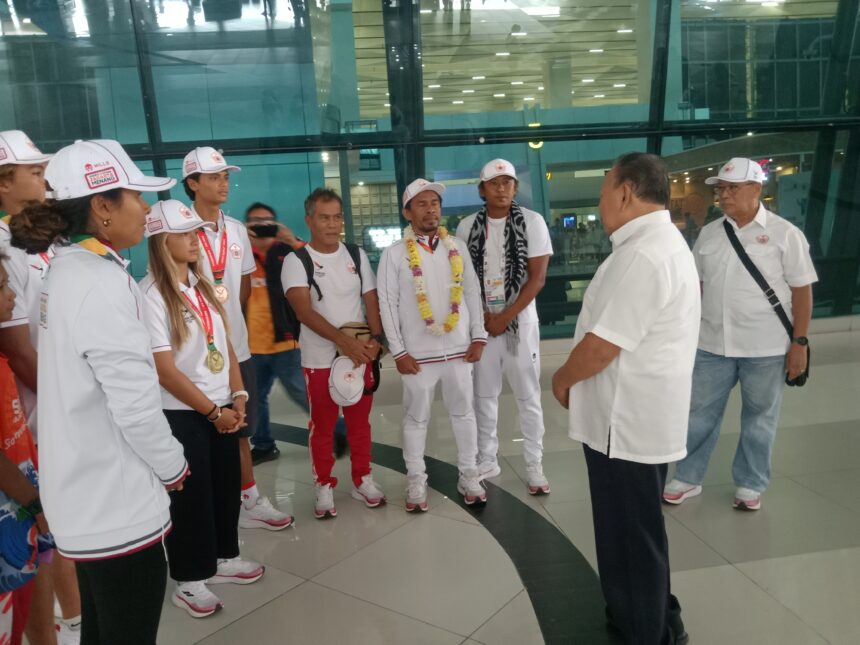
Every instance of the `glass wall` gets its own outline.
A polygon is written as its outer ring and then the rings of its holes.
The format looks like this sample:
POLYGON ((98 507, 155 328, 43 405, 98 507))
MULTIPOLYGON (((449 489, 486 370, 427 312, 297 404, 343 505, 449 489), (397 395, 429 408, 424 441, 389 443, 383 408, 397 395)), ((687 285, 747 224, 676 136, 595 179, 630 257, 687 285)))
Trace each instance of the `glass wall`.
MULTIPOLYGON (((195 145, 213 145, 244 170, 234 174, 226 211, 239 218, 253 201, 272 204, 281 220, 306 237, 302 200, 315 186, 328 185, 343 194, 347 214, 344 237, 362 244, 375 264, 382 250, 400 235, 400 196, 407 183, 421 175, 448 185, 444 215, 449 226, 480 207, 476 186, 479 169, 490 158, 505 157, 514 163, 521 178, 518 200, 546 217, 556 251, 539 305, 545 336, 569 334, 590 276, 611 249, 596 211, 603 174, 619 154, 636 149, 662 153, 672 168, 672 217, 692 245, 701 226, 720 213, 704 179, 731 156, 749 156, 761 161, 768 173, 764 204, 801 227, 809 237, 822 280, 816 291, 816 316, 854 312, 860 250, 860 63, 857 3, 825 0, 649 0, 611 4, 565 0, 173 0, 0 0, 0 129, 23 128, 42 149, 51 152, 77 138, 118 138, 142 167, 178 177, 182 156, 195 145)), ((135 276, 145 272, 145 249, 131 251, 135 276)), ((171 196, 187 199, 179 186, 171 196)))

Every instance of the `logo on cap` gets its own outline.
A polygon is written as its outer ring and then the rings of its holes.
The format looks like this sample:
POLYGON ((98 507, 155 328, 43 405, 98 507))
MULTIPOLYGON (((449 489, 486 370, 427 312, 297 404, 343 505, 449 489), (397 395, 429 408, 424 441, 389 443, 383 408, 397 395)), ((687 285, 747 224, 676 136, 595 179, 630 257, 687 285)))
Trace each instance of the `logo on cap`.
POLYGON ((224 158, 217 152, 213 152, 211 155, 212 160, 216 162, 217 163, 224 163, 224 158))
POLYGON ((499 164, 496 164, 496 169, 500 171, 502 171, 505 169, 505 165, 501 163, 497 163, 499 164))
POLYGON ((89 188, 92 190, 108 185, 119 183, 119 180, 115 170, 112 166, 105 169, 87 173, 83 176, 89 188))
POLYGON ((730 164, 726 164, 723 168, 723 171, 727 173, 732 172, 734 169, 734 165, 729 163, 730 164))
POLYGON ((197 162, 193 160, 189 160, 185 162, 185 171, 186 173, 190 173, 196 171, 198 167, 197 162))
POLYGON ((89 163, 88 163, 86 164, 85 165, 85 171, 90 172, 94 169, 93 165, 89 163))
POLYGON ((190 220, 193 216, 193 215, 190 209, 182 205, 179 209, 179 213, 185 218, 190 220))
POLYGON ((348 383, 350 383, 356 380, 356 376, 354 371, 350 371, 343 373, 343 380, 348 383))
POLYGON ((8 156, 7 152, 5 147, 0 146, 0 160, 5 160, 8 156))
POLYGON ((147 222, 147 227, 150 233, 153 233, 163 229, 163 222, 159 219, 152 219, 147 222))

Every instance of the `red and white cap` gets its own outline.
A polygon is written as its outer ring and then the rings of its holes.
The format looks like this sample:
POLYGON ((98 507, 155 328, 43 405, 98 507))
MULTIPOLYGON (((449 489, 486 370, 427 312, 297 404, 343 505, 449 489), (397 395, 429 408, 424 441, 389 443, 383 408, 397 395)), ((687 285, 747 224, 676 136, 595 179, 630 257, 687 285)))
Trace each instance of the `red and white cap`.
POLYGON ((707 178, 704 182, 708 185, 714 185, 721 181, 725 182, 736 183, 754 182, 761 184, 764 182, 764 173, 762 167, 756 162, 747 158, 732 158, 725 164, 720 169, 717 176, 707 178))
POLYGON ((211 230, 215 229, 214 223, 204 221, 191 209, 178 200, 170 199, 156 202, 152 207, 146 218, 145 237, 151 237, 158 234, 173 233, 183 233, 205 227, 211 230))
POLYGON ((402 198, 402 202, 404 207, 418 194, 425 191, 431 191, 436 193, 441 199, 445 191, 445 186, 437 182, 431 182, 422 178, 418 178, 408 185, 404 191, 402 198))
POLYGON ((488 181, 499 176, 509 176, 516 180, 517 178, 515 167, 509 161, 502 159, 494 159, 486 164, 482 169, 480 175, 481 182, 488 181))
POLYGON ((98 140, 78 141, 61 149, 52 157, 45 170, 45 178, 54 191, 54 195, 57 200, 65 200, 93 195, 118 188, 123 188, 143 192, 155 192, 169 189, 177 183, 173 178, 145 176, 116 140, 98 140))
POLYGON ((366 365, 362 364, 357 367, 354 366, 352 359, 346 356, 337 356, 331 365, 329 383, 329 392, 332 399, 337 405, 343 407, 356 404, 363 397, 366 365))
POLYGON ((207 146, 208 147, 197 147, 186 155, 183 161, 183 180, 194 173, 211 174, 218 173, 225 170, 232 172, 240 172, 241 168, 233 165, 229 165, 221 153, 215 149, 207 146))
POLYGON ((51 159, 51 155, 43 154, 27 136, 23 131, 17 130, 7 130, 0 133, 0 165, 10 164, 23 165, 36 165, 46 163, 51 159))

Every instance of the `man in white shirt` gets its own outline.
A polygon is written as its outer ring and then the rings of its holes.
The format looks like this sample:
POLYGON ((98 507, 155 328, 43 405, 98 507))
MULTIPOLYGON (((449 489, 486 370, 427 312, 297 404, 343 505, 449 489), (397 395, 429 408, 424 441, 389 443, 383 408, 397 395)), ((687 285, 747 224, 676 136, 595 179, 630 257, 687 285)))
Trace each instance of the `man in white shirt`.
POLYGON ((761 166, 750 159, 734 158, 724 165, 716 176, 705 181, 714 186, 725 216, 703 227, 693 250, 702 285, 702 321, 694 374, 686 458, 677 464, 675 475, 664 490, 664 501, 677 504, 700 493, 709 459, 717 441, 727 400, 734 385, 740 381, 742 402, 740 439, 731 470, 736 488, 733 505, 737 510, 759 510, 762 494, 769 484, 771 460, 786 376, 793 380, 807 368, 807 337, 812 311, 812 285, 817 279, 806 238, 796 226, 766 209, 760 201, 764 176, 761 166), (790 338, 775 309, 741 261, 727 236, 730 229, 769 285, 794 327, 790 338))
POLYGON ((332 476, 334 430, 340 407, 333 399, 329 388, 333 362, 338 354, 351 358, 355 367, 362 366, 365 388, 357 402, 342 406, 350 452, 353 487, 351 495, 373 509, 386 501, 385 495, 371 477, 371 429, 369 418, 375 386, 371 365, 380 355, 382 332, 375 279, 368 258, 362 249, 339 242, 343 226, 343 207, 341 197, 331 189, 317 188, 305 199, 305 220, 311 234, 310 243, 288 255, 284 262, 281 277, 282 287, 300 322, 301 359, 310 407, 309 446, 315 485, 314 517, 321 519, 338 515, 332 493, 339 480, 332 476), (350 323, 362 323, 366 320, 372 338, 364 342, 340 329, 350 323))
POLYGON ((680 618, 680 606, 670 592, 668 546, 660 500, 668 463, 685 455, 689 397, 700 315, 699 283, 692 255, 666 209, 670 193, 666 164, 656 155, 632 153, 620 157, 604 179, 599 206, 604 228, 610 236, 614 250, 597 271, 586 292, 574 337, 574 347, 566 363, 553 375, 553 394, 569 412, 571 437, 583 443, 589 477, 599 573, 610 625, 621 632, 624 642, 648 644, 683 643, 688 639, 680 618))
POLYGON ((443 185, 418 178, 404 190, 402 214, 411 223, 404 231, 404 238, 384 250, 379 267, 379 289, 382 320, 389 346, 403 380, 403 449, 408 481, 406 511, 426 511, 427 478, 424 458, 427 428, 437 383, 441 382, 443 399, 448 410, 458 451, 458 490, 467 504, 484 503, 487 498, 477 469, 477 429, 474 408, 472 363, 480 361, 486 340, 479 285, 465 243, 440 226, 443 185))
POLYGON ((251 276, 256 267, 247 231, 243 223, 224 214, 220 207, 229 199, 230 172, 240 172, 240 167, 228 164, 221 153, 210 147, 198 147, 187 154, 183 162, 183 184, 186 194, 193 202, 192 210, 205 221, 215 223, 215 229, 197 229, 202 252, 200 266, 215 287, 215 293, 227 313, 231 340, 239 365, 245 387, 248 392, 246 425, 239 430, 242 486, 242 505, 239 518, 239 527, 281 530, 291 525, 292 518, 274 507, 267 498, 259 494, 255 481, 249 439, 255 433, 257 401, 255 370, 251 358, 243 309, 251 292, 251 276))
POLYGON ((478 191, 486 206, 478 212, 463 219, 457 227, 457 237, 466 242, 481 288, 485 322, 489 338, 480 362, 475 364, 475 409, 478 428, 478 469, 481 477, 494 477, 501 473, 498 461, 498 403, 504 376, 510 385, 518 407, 526 467, 528 492, 533 495, 551 492, 542 468, 544 428, 540 384, 540 331, 535 299, 544 284, 550 257, 553 253, 548 227, 540 214, 520 206, 515 200, 518 184, 515 167, 508 161, 495 158, 481 169, 478 191))

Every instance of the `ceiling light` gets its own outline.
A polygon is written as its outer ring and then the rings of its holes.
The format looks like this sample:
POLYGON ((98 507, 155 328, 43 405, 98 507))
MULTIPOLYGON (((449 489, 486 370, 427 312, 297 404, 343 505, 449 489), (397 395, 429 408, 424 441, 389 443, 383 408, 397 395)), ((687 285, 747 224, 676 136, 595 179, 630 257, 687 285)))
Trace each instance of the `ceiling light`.
POLYGON ((359 87, 357 87, 357 91, 359 91, 362 89, 359 87))
POLYGON ((687 175, 689 175, 689 173, 690 172, 686 171, 684 173, 685 177, 687 175))
POLYGON ((525 84, 521 81, 513 81, 512 80, 511 85, 522 85, 525 84))
POLYGON ((678 181, 677 179, 673 179, 673 183, 677 183, 678 181))
POLYGON ((423 100, 426 101, 432 101, 433 99, 433 97, 424 97, 423 100))
POLYGON ((632 33, 633 31, 633 29, 625 28, 621 28, 617 30, 617 33, 623 33, 621 34, 632 33))
POLYGON ((473 89, 466 89, 462 90, 462 93, 466 94, 470 94, 475 92, 475 90, 473 89))
POLYGON ((328 152, 324 151, 321 154, 321 158, 323 162, 328 162, 330 158, 330 156, 328 152))
POLYGON ((460 100, 456 100, 452 101, 452 104, 458 105, 460 104, 464 104, 464 101, 460 100))
POLYGON ((528 123, 528 127, 532 128, 536 128, 541 126, 541 123, 538 122, 528 123))
POLYGON ((783 167, 781 166, 777 166, 776 169, 776 171, 782 171, 783 169, 783 167))
POLYGON ((494 55, 503 57, 510 56, 510 53, 508 52, 498 52, 494 55))
POLYGON ((432 10, 430 9, 421 9, 420 12, 422 14, 427 14, 432 13, 432 10))
POLYGON ((714 169, 714 167, 710 167, 709 166, 708 171, 713 171, 714 169))
POLYGON ((543 147, 544 142, 542 141, 529 141, 528 144, 530 148, 537 150, 543 147))
POLYGON ((582 79, 582 83, 593 83, 595 79, 587 78, 589 79, 582 79))
POLYGON ((748 131, 747 134, 747 136, 753 136, 754 133, 752 131, 748 131))
POLYGON ((362 181, 358 181, 357 184, 359 186, 364 186, 365 184, 366 183, 362 181))
POLYGON ((615 88, 625 88, 627 84, 623 83, 617 83, 612 85, 615 88))
POLYGON ((545 17, 547 18, 560 16, 560 6, 546 6, 544 7, 525 7, 521 9, 525 14, 536 17, 545 17))
POLYGON ((526 101, 533 101, 536 99, 533 97, 524 97, 523 100, 526 101))
POLYGON ((527 36, 527 32, 522 31, 519 31, 515 32, 511 32, 510 36, 517 37, 523 37, 527 36))
POLYGON ((603 94, 596 94, 595 93, 594 98, 605 98, 605 95, 603 94))
POLYGON ((481 75, 479 76, 474 76, 473 75, 472 80, 485 80, 486 78, 486 76, 481 75))
POLYGON ((570 91, 571 95, 575 94, 575 91, 573 90, 570 91))
POLYGON ((386 103, 385 102, 384 107, 390 107, 390 103, 386 103))
POLYGON ((501 98, 502 98, 506 96, 505 93, 496 93, 492 95, 494 96, 492 97, 501 98))
POLYGON ((604 50, 600 48, 596 48, 594 49, 589 49, 589 53, 603 53, 604 51, 604 50))
POLYGON ((434 89, 439 88, 442 86, 438 84, 430 84, 432 85, 428 85, 429 90, 430 89, 434 89))
POLYGON ((544 86, 538 86, 538 91, 544 91, 544 86))

